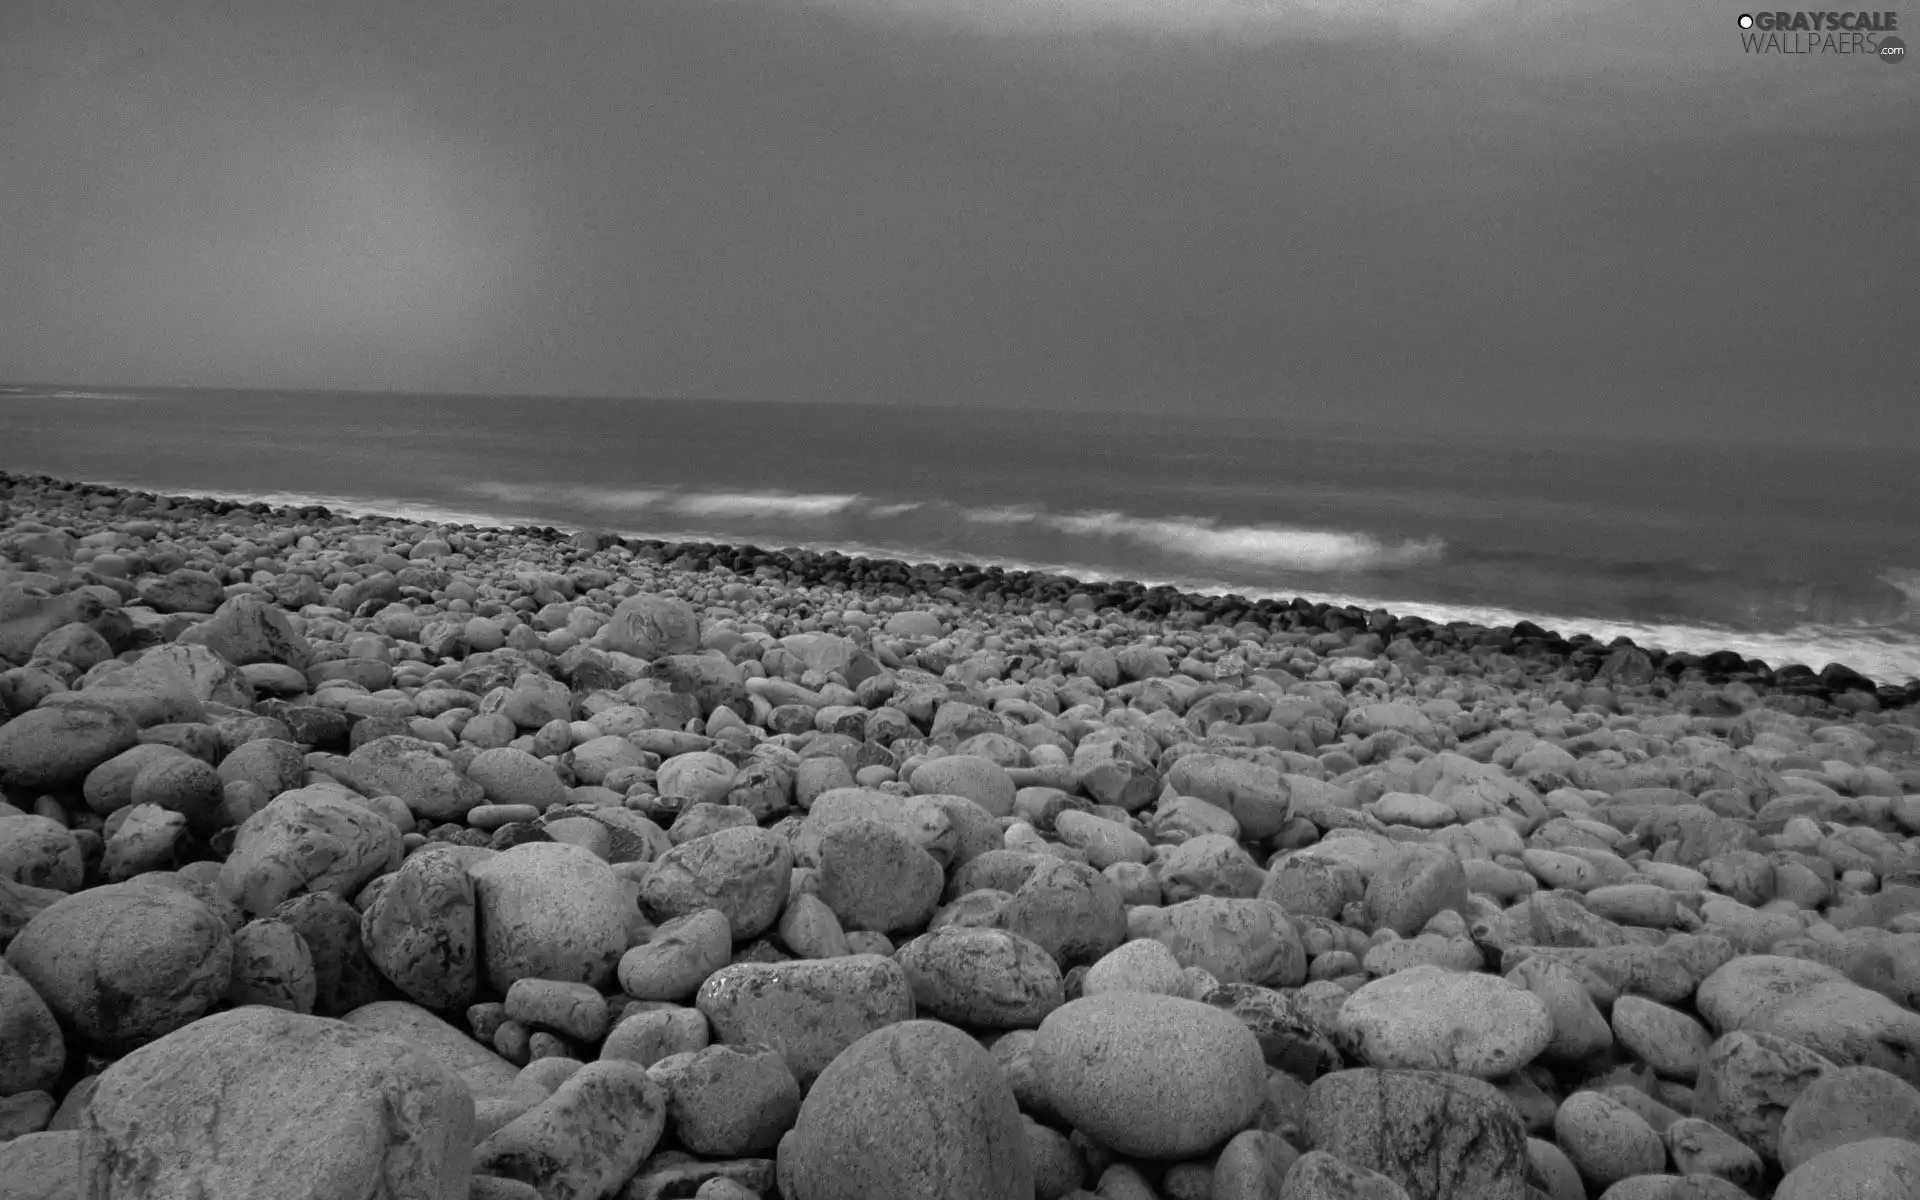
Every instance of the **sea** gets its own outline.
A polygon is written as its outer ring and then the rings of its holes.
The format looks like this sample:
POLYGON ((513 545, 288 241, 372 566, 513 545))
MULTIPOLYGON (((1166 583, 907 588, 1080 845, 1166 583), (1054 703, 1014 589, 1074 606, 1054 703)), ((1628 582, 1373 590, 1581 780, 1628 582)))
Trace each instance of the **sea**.
POLYGON ((1326 412, 1256 418, 740 401, 269 392, 0 385, 0 468, 183 494, 303 504, 456 523, 559 526, 643 537, 827 549, 920 562, 966 561, 1257 597, 1306 598, 1488 625, 1529 619, 1555 631, 1699 653, 1728 648, 1775 665, 1841 663, 1884 683, 1920 679, 1920 456, 1910 444, 1831 446, 1727 430, 1693 441, 1621 430, 1574 435, 1505 428, 1404 427, 1326 412))

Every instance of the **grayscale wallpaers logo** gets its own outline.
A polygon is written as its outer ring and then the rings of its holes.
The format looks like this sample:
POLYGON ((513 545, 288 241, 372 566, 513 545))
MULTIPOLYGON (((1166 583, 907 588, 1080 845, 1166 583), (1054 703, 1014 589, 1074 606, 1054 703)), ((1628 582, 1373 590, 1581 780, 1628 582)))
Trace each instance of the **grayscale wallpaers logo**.
POLYGON ((1775 11, 1739 15, 1737 22, 1744 52, 1751 54, 1809 55, 1818 54, 1860 55, 1894 65, 1905 61, 1907 45, 1895 34, 1899 24, 1897 12, 1798 12, 1775 11))

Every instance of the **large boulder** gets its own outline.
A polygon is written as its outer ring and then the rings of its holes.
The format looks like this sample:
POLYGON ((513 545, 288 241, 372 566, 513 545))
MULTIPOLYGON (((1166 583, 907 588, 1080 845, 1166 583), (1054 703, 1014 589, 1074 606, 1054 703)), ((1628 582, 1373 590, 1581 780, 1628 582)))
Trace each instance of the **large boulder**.
POLYGON ((1699 984, 1696 1001, 1700 1014, 1720 1033, 1741 1031, 1771 1034, 1808 1047, 1838 1065, 1867 1065, 1887 1070, 1911 1084, 1920 1085, 1920 1014, 1856 983, 1833 968, 1808 960, 1770 955, 1753 955, 1732 959, 1699 984))
POLYGON ((948 926, 920 937, 900 948, 894 957, 907 973, 917 1010, 946 1021, 979 1028, 1035 1027, 1064 1001, 1062 977, 1053 956, 1030 941, 1005 930, 948 926))
POLYGON ((232 851, 220 871, 220 888, 251 916, 265 915, 292 895, 304 891, 330 891, 350 897, 372 878, 399 868, 404 853, 401 832, 390 820, 369 808, 319 787, 285 792, 245 820, 236 832, 232 851))
POLYGON ((622 601, 593 640, 598 647, 649 660, 677 654, 691 654, 699 649, 700 621, 694 609, 684 601, 653 595, 637 595, 622 601))
POLYGON ((108 1066, 81 1115, 81 1126, 100 1151, 89 1157, 89 1196, 274 1196, 295 1200, 357 1200, 374 1195, 411 1200, 466 1200, 470 1184, 474 1105, 467 1088, 454 1073, 398 1042, 333 1021, 252 1005, 198 1020, 108 1066))
POLYGON ((699 989, 695 1005, 709 1022, 715 1042, 732 1045, 758 1043, 772 1047, 782 1055, 805 1090, 840 1053, 870 1032, 914 1017, 914 1002, 908 977, 898 962, 878 955, 862 954, 829 959, 765 963, 737 963, 717 970, 699 989))
POLYGON ((789 1200, 888 1200, 908 1196, 939 1200, 1027 1200, 1035 1195, 1033 1168, 1015 1094, 993 1056, 960 1031, 938 1022, 913 1020, 875 1031, 854 1042, 821 1074, 802 1105, 794 1130, 779 1144, 779 1192, 789 1200))
POLYGON ((65 625, 90 622, 100 617, 104 607, 100 598, 84 590, 50 594, 11 583, 0 587, 0 658, 17 663, 26 662, 41 639, 65 625))
POLYGON ((641 881, 640 902, 656 920, 667 920, 709 908, 719 909, 727 918, 735 941, 749 941, 773 926, 788 898, 794 861, 787 841, 777 833, 753 826, 735 826, 686 842, 663 855, 641 881))
POLYGON ((147 649, 130 661, 112 660, 98 664, 81 678, 85 690, 104 689, 153 694, 182 692, 199 704, 214 703, 244 708, 254 703, 254 690, 236 666, 205 646, 176 642, 147 649))
POLYGON ((604 860, 582 847, 559 841, 517 845, 470 869, 476 895, 483 962, 489 984, 503 995, 515 980, 531 977, 606 986, 627 946, 627 915, 632 903, 620 878, 604 860))
POLYGON ((281 608, 256 596, 244 594, 225 600, 210 619, 189 631, 183 638, 198 642, 229 662, 239 666, 264 663, 282 664, 304 671, 311 660, 312 650, 305 637, 294 631, 281 608))
POLYGON ((458 852, 429 845, 414 853, 384 883, 362 914, 362 942, 378 971, 411 999, 431 1009, 459 1009, 472 1002, 479 980, 476 895, 467 866, 458 852))
POLYGON ((0 1099, 34 1091, 52 1091, 62 1074, 67 1058, 65 1041, 53 1012, 24 978, 0 959, 0 1046, 6 1047, 6 1054, 0 1057, 0 1099))
POLYGON ((1363 1069, 1334 1072, 1318 1079, 1307 1092, 1305 1131, 1312 1145, 1354 1165, 1385 1174, 1401 1185, 1413 1200, 1527 1200, 1529 1195, 1527 1135, 1522 1118, 1511 1102, 1489 1083, 1450 1072, 1363 1069))
POLYGON ((1248 1126, 1264 1097, 1265 1065, 1256 1036, 1229 1012, 1193 1000, 1145 992, 1110 992, 1073 1001, 1053 1011, 1040 1025, 1033 1049, 1034 1063, 1049 1101, 1074 1127, 1122 1154, 1148 1159, 1175 1160, 1200 1156, 1248 1126))
POLYGON ((59 822, 41 815, 0 816, 0 878, 33 887, 69 892, 78 890, 82 883, 84 866, 80 847, 72 832, 59 822))
POLYGON ((1129 912, 1129 931, 1136 936, 1151 938, 1168 947, 1183 967, 1200 967, 1222 983, 1249 983, 1276 986, 1297 986, 1305 981, 1308 961, 1299 936, 1286 913, 1274 904, 1254 899, 1231 899, 1203 896, 1162 908, 1140 907, 1129 912))
POLYGON ((1167 782, 1176 794, 1200 799, 1228 811, 1237 819, 1245 840, 1256 841, 1278 834, 1291 814, 1291 798, 1288 784, 1279 768, 1208 753, 1196 753, 1180 756, 1168 773, 1167 782))
POLYGON ((433 1013, 410 1002, 388 1000, 369 1003, 345 1015, 341 1020, 351 1027, 390 1038, 423 1055, 456 1074, 466 1084, 475 1104, 474 1140, 482 1139, 548 1097, 550 1089, 522 1076, 516 1066, 433 1013))
POLYGON ((66 1027, 108 1053, 122 1053, 196 1021, 223 998, 230 981, 234 952, 228 927, 206 904, 181 887, 139 880, 97 887, 63 898, 31 920, 7 949, 5 959, 38 993, 66 1027))
POLYGON ((1524 1067, 1547 1048, 1555 1030, 1547 1006, 1536 994, 1501 977, 1422 965, 1374 980, 1347 997, 1336 1018, 1336 1032, 1344 1044, 1366 1062, 1379 1067, 1450 1071, 1480 1078, 1496 1078, 1524 1067))
POLYGON ((391 795, 399 797, 415 815, 438 823, 460 821, 486 798, 481 785, 460 775, 451 763, 437 754, 432 743, 401 735, 389 735, 365 743, 332 769, 363 795, 391 795))
POLYGON ((40 793, 79 783, 94 768, 133 747, 138 740, 139 728, 124 712, 113 706, 77 703, 38 707, 0 726, 0 785, 40 793))
POLYGON ((578 1068, 543 1101, 491 1135, 473 1149, 474 1166, 487 1174, 529 1183, 547 1200, 601 1200, 632 1176, 652 1152, 666 1126, 666 1090, 639 1064, 617 1059, 602 1059, 578 1068))

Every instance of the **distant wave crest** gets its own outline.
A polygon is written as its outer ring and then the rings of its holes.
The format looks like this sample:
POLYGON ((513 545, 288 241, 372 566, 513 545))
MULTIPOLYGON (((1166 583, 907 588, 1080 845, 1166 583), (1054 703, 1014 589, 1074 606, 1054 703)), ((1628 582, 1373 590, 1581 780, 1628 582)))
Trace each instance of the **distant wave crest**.
POLYGON ((1194 559, 1311 572, 1325 572, 1415 565, 1437 561, 1444 553, 1444 543, 1438 539, 1388 543, 1366 534, 1276 526, 1219 525, 1201 518, 1144 518, 1111 511, 1048 518, 1050 524, 1066 534, 1127 538, 1194 559))
POLYGON ((1051 541, 1048 550, 1066 553, 1089 543, 1122 543, 1193 562, 1320 575, 1348 571, 1377 570, 1429 564, 1442 559, 1446 547, 1440 539, 1386 541, 1366 533, 1275 525, 1233 525, 1193 516, 1149 517, 1112 510, 1058 513, 1036 504, 962 506, 936 501, 892 501, 859 494, 755 490, 691 491, 659 487, 611 488, 577 487, 544 488, 486 480, 468 487, 473 496, 520 507, 543 502, 608 518, 624 517, 653 524, 674 516, 700 521, 763 524, 764 528, 728 528, 713 535, 741 538, 778 536, 789 529, 812 536, 834 532, 851 541, 889 540, 948 551, 961 550, 941 534, 957 525, 981 531, 964 539, 969 555, 986 550, 1031 554, 1042 547, 975 544, 979 537, 1051 541))

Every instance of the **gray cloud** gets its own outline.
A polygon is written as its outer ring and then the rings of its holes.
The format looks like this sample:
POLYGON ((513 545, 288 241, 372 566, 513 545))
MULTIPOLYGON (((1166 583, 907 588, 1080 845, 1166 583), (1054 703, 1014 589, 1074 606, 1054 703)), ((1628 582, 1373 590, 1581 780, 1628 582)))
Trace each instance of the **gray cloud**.
POLYGON ((1759 61, 1741 54, 1730 16, 1641 2, 1338 6, 1204 3, 686 0, 535 6, 342 0, 337 4, 17 5, 0 19, 0 279, 0 376, 134 382, 702 395, 1288 412, 1355 405, 1389 420, 1539 421, 1600 428, 1622 421, 1912 431, 1910 318, 1920 157, 1914 73, 1858 61, 1759 61))

